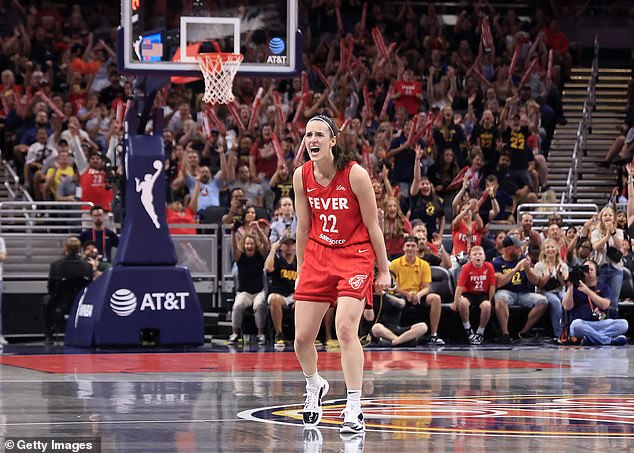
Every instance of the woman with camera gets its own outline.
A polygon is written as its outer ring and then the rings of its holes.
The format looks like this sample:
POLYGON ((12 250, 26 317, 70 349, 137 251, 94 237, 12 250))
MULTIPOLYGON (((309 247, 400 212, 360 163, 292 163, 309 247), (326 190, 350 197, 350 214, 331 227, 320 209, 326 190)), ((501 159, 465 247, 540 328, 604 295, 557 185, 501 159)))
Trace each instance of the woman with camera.
POLYGON ((623 272, 621 247, 624 238, 622 229, 616 228, 614 210, 609 207, 604 207, 600 212, 598 218, 598 222, 591 234, 590 238, 595 254, 595 260, 599 267, 598 274, 598 279, 599 283, 608 285, 610 293, 610 307, 608 312, 609 316, 614 318, 618 317, 618 301, 623 280, 623 272))
POLYGON ((565 283, 568 278, 568 266, 561 258, 559 246, 553 239, 546 239, 543 244, 539 260, 535 265, 534 270, 539 276, 539 280, 537 284, 539 292, 545 296, 548 301, 551 323, 553 328, 554 338, 560 338, 562 329, 561 323, 562 313, 562 302, 564 295, 564 287, 565 283))

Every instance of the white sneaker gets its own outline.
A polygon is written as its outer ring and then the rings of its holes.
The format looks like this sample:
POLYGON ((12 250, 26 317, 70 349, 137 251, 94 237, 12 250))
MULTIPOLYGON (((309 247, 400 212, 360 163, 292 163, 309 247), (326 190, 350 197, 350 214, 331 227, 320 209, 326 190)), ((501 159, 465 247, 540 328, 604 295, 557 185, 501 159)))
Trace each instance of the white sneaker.
POLYGON ((365 432, 350 434, 345 433, 340 433, 340 438, 343 443, 343 449, 340 449, 340 452, 347 453, 363 453, 364 448, 364 444, 365 432))
POLYGON ((304 435, 304 453, 322 453, 323 438, 320 430, 316 427, 308 427, 308 426, 304 428, 303 437, 304 435))
POLYGON ((260 345, 265 345, 266 343, 266 335, 262 334, 258 334, 260 335, 257 335, 257 344, 260 345))
POLYGON ((228 344, 231 345, 236 344, 238 341, 239 335, 236 333, 232 333, 229 338, 228 340, 228 344))
POLYGON ((354 434, 363 433, 365 430, 364 416, 361 410, 361 406, 356 404, 352 405, 347 405, 340 415, 344 416, 344 421, 341 426, 340 431, 341 434, 354 434))
POLYGON ((321 385, 315 387, 313 386, 306 385, 306 398, 303 413, 303 423, 307 426, 314 426, 318 425, 321 419, 323 411, 322 408, 322 400, 329 390, 329 384, 325 379, 321 378, 321 385))
POLYGON ((8 342, 3 335, 0 335, 0 345, 7 345, 8 343, 8 342))

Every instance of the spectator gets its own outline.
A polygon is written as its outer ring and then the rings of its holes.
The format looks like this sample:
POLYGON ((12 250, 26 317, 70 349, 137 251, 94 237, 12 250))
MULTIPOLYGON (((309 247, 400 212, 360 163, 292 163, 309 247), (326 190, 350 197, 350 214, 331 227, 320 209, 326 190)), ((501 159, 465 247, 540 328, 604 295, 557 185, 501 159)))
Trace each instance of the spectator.
POLYGON ((482 345, 484 332, 491 315, 491 301, 495 295, 496 284, 495 271, 491 263, 485 261, 484 248, 475 245, 471 250, 470 257, 470 262, 465 264, 458 280, 451 309, 458 312, 463 325, 468 342, 473 345, 482 345), (479 324, 475 334, 470 323, 470 307, 476 308, 480 311, 479 324))
POLYGON ((103 207, 96 205, 91 208, 90 212, 92 220, 92 228, 82 231, 79 237, 81 243, 88 241, 93 241, 97 246, 99 254, 103 256, 105 261, 112 263, 112 249, 118 247, 119 243, 119 238, 116 233, 105 226, 105 212, 103 207))
POLYGON ((503 242, 507 235, 507 233, 503 231, 499 231, 495 236, 494 243, 493 247, 486 251, 486 261, 491 262, 496 258, 501 255, 504 249, 503 242))
MULTIPOLYGON (((71 201, 75 200, 75 191, 72 190, 71 194, 65 196, 57 191, 63 183, 65 179, 69 179, 74 183, 76 176, 74 166, 70 165, 68 147, 64 140, 60 140, 58 153, 55 157, 55 161, 53 167, 48 169, 46 173, 46 177, 42 193, 44 200, 67 201, 71 201)), ((72 188, 74 189, 74 184, 72 188)))
POLYGON ((602 284, 608 286, 609 290, 610 306, 609 311, 610 317, 617 317, 618 311, 618 300, 623 280, 623 270, 621 262, 622 255, 620 251, 624 239, 622 230, 616 228, 613 208, 605 207, 600 212, 598 218, 598 223, 595 228, 591 233, 590 238, 595 253, 594 260, 597 264, 598 268, 598 281, 602 284))
POLYGON ((517 305, 530 308, 527 320, 523 327, 518 334, 520 340, 526 334, 548 309, 548 301, 543 295, 534 293, 532 286, 538 282, 539 277, 530 266, 530 262, 521 254, 522 242, 514 236, 509 236, 503 241, 504 249, 502 255, 494 259, 492 264, 496 272, 496 285, 497 289, 494 299, 495 312, 501 331, 501 335, 498 339, 499 343, 507 344, 511 342, 508 327, 509 311, 508 306, 517 305))
POLYGON ((42 200, 42 194, 40 184, 43 182, 44 176, 41 171, 45 160, 50 156, 56 156, 57 150, 48 146, 47 143, 48 136, 45 128, 39 128, 37 134, 37 141, 28 147, 24 170, 24 178, 25 186, 30 189, 37 200, 42 200))
POLYGON ((268 240, 260 229, 256 227, 256 234, 245 235, 239 242, 237 235, 233 233, 233 256, 238 268, 238 286, 232 310, 232 333, 229 338, 229 344, 234 344, 238 341, 241 330, 244 313, 247 307, 253 307, 257 331, 257 345, 264 345, 266 341, 265 329, 266 319, 266 308, 265 291, 263 281, 264 262, 269 250, 268 240))
POLYGON ((259 207, 263 207, 263 189, 262 185, 252 180, 250 171, 248 166, 244 165, 238 166, 237 179, 227 181, 231 190, 238 188, 242 189, 248 202, 253 205, 259 207))
POLYGON ((448 270, 451 266, 451 262, 449 254, 446 252, 442 243, 442 235, 439 233, 433 233, 431 243, 428 239, 428 231, 426 225, 419 219, 415 219, 411 222, 412 226, 412 233, 418 240, 419 247, 417 252, 417 256, 433 266, 441 266, 448 270))
POLYGON ((240 188, 235 188, 231 190, 229 210, 222 218, 221 222, 225 225, 233 225, 237 229, 243 223, 246 210, 247 200, 244 195, 244 191, 240 188))
POLYGON ((453 247, 452 251, 451 260, 452 265, 451 270, 454 274, 456 281, 461 266, 467 262, 467 258, 472 246, 481 245, 484 224, 478 213, 477 200, 472 199, 462 203, 459 211, 452 221, 451 227, 453 247))
POLYGON ((403 239, 406 234, 411 234, 412 228, 410 222, 402 212, 398 201, 395 197, 387 200, 382 224, 383 233, 385 240, 388 257, 391 261, 402 255, 403 249, 403 239))
POLYGON ((104 272, 112 267, 111 263, 103 261, 103 256, 99 255, 95 241, 87 241, 82 244, 82 258, 91 266, 92 270, 92 280, 94 280, 101 276, 104 272))
POLYGON ((48 281, 48 298, 45 307, 45 340, 47 344, 51 344, 56 330, 56 323, 64 319, 64 316, 68 314, 78 292, 80 291, 92 281, 93 270, 91 266, 80 257, 81 241, 75 237, 69 237, 64 244, 64 258, 51 263, 48 281))
POLYGON ((289 197, 284 197, 280 199, 279 207, 280 209, 280 215, 279 219, 271 223, 269 241, 272 244, 280 240, 284 236, 295 236, 297 225, 297 219, 295 215, 293 200, 289 197))
POLYGON ((269 123, 261 126, 260 139, 252 145, 250 152, 249 167, 250 174, 254 183, 264 183, 267 190, 269 182, 276 170, 278 157, 275 152, 272 137, 273 131, 269 123))
POLYGON ((534 267, 534 271, 540 277, 537 286, 539 293, 544 295, 548 301, 550 317, 553 330, 554 338, 559 339, 562 331, 562 302, 564 295, 564 287, 568 277, 568 265, 562 260, 558 245, 553 239, 545 239, 539 259, 534 267))
POLYGON ((421 138, 416 144, 410 143, 410 134, 414 121, 407 119, 400 134, 393 139, 387 154, 388 159, 394 159, 394 162, 391 174, 391 181, 397 184, 399 188, 399 197, 407 197, 414 177, 414 165, 416 157, 416 153, 413 148, 416 145, 420 145, 422 149, 427 147, 421 138))
POLYGON ((293 200, 294 196, 292 176, 292 172, 289 172, 287 164, 278 161, 278 166, 269 183, 274 196, 272 206, 279 206, 282 197, 287 197, 293 200))
POLYGON ((520 238, 525 241, 534 242, 541 246, 542 238, 540 234, 533 229, 534 221, 533 216, 529 213, 522 213, 520 220, 521 227, 520 234, 520 238))
POLYGON ((589 260, 584 263, 586 267, 580 270, 582 274, 578 285, 568 282, 566 292, 563 299, 563 307, 568 313, 570 321, 569 332, 573 342, 577 339, 581 344, 598 345, 604 345, 608 344, 623 345, 627 343, 626 334, 628 330, 628 322, 623 319, 606 319, 606 313, 610 309, 611 303, 609 286, 597 281, 598 267, 594 261, 589 260))
POLYGON ((450 184, 458 173, 459 171, 459 166, 453 149, 449 148, 442 149, 442 151, 437 147, 440 158, 436 160, 436 163, 428 170, 428 176, 434 187, 435 191, 438 196, 443 197, 450 202, 450 196, 451 192, 448 188, 450 184))
POLYGON ((420 167, 419 162, 423 157, 423 149, 417 146, 416 153, 416 162, 414 168, 414 178, 410 190, 410 196, 409 209, 407 214, 407 218, 412 219, 420 219, 426 224, 428 235, 432 235, 437 232, 443 234, 445 223, 445 216, 442 206, 442 202, 434 192, 434 188, 430 180, 426 177, 420 175, 420 167))
POLYGON ((442 114, 439 125, 433 128, 433 139, 437 149, 442 150, 448 148, 452 149, 457 160, 459 167, 461 168, 467 165, 466 138, 464 131, 461 126, 454 122, 454 113, 452 107, 449 105, 442 109, 442 114))
POLYGON ((189 199, 189 202, 186 206, 183 199, 176 198, 176 199, 167 205, 166 212, 166 220, 168 225, 170 225, 169 231, 171 235, 180 234, 197 234, 197 231, 195 227, 180 228, 173 228, 171 225, 179 224, 188 225, 199 223, 197 216, 198 211, 197 206, 200 188, 200 177, 196 181, 194 188, 189 199))
POLYGON ((397 109, 403 107, 409 116, 416 115, 419 111, 419 107, 423 101, 423 93, 422 84, 418 81, 414 80, 414 71, 408 67, 402 74, 402 78, 395 81, 394 86, 394 93, 391 98, 395 100, 395 108, 397 109))
POLYGON ((408 303, 417 318, 422 304, 430 307, 430 329, 431 334, 428 338, 428 342, 433 345, 445 345, 444 340, 439 337, 437 332, 441 314, 441 300, 438 294, 430 292, 431 278, 431 269, 429 264, 417 257, 418 239, 412 235, 407 235, 404 240, 403 249, 404 255, 392 261, 390 265, 390 271, 394 276, 396 285, 395 293, 400 300, 404 308, 408 303))
POLYGON ((294 298, 295 282, 297 278, 297 260, 295 252, 295 236, 286 234, 276 241, 271 243, 271 247, 264 264, 264 269, 267 273, 270 279, 269 294, 267 299, 275 332, 275 346, 286 346, 286 339, 284 335, 282 326, 283 316, 283 308, 292 309, 294 304, 294 298))
MULTIPOLYGON (((99 151, 92 151, 87 162, 85 154, 81 148, 74 148, 75 163, 79 173, 79 182, 81 189, 81 201, 92 203, 103 207, 105 211, 111 211, 114 197, 113 184, 112 178, 114 176, 104 169, 104 157, 99 151)), ((114 169, 109 170, 114 172, 114 169)))

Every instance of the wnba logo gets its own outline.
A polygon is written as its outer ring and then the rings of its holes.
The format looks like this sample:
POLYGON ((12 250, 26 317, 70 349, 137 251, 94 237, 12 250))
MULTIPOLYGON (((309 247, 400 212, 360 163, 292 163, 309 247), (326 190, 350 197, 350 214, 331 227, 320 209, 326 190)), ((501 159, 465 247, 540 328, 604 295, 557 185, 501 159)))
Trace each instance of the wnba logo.
POLYGON ((269 42, 269 48, 273 54, 278 55, 282 54, 285 50, 285 44, 284 42, 281 38, 277 37, 273 37, 269 42))
POLYGON ((113 293, 110 299, 110 306, 114 313, 121 317, 125 317, 131 315, 135 310, 137 306, 137 301, 136 297, 133 292, 127 289, 123 288, 118 290, 113 293))

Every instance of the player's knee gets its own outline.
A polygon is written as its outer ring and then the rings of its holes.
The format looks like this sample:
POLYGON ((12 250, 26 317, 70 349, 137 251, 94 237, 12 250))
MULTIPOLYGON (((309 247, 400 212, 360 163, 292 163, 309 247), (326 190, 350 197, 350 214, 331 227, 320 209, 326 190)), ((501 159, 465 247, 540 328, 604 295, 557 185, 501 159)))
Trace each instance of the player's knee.
POLYGON ((483 311, 487 311, 487 312, 491 310, 491 304, 489 300, 485 300, 481 302, 480 306, 480 310, 483 311))
POLYGON ((337 323, 336 328, 337 338, 341 344, 349 344, 354 341, 358 341, 357 330, 357 325, 351 325, 351 323, 337 323))

